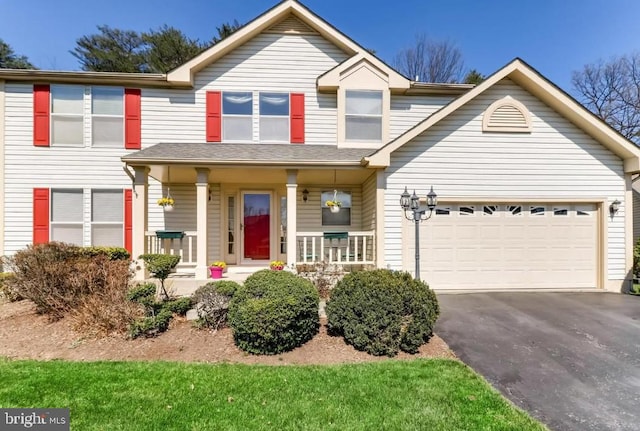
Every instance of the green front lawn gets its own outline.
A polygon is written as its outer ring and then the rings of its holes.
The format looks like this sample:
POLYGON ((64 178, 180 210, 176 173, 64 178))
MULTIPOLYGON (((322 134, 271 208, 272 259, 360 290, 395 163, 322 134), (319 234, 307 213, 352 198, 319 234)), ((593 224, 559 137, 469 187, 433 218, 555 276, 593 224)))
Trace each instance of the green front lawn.
POLYGON ((460 362, 449 360, 389 361, 363 364, 332 366, 267 366, 187 364, 158 362, 98 362, 94 363, 14 361, 0 359, 0 407, 70 407, 72 430, 411 430, 543 430, 547 429, 509 404, 481 378, 460 362))

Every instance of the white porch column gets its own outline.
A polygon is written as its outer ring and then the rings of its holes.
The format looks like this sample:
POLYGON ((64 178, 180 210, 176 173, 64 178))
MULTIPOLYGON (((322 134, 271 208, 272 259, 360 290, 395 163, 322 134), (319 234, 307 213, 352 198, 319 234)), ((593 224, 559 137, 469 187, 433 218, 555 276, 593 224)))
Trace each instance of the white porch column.
POLYGON ((137 258, 146 252, 146 238, 145 234, 148 227, 148 180, 149 168, 144 166, 134 166, 133 200, 132 219, 132 259, 137 261, 135 276, 135 280, 143 280, 149 277, 142 261, 137 258))
POLYGON ((197 177, 196 181, 197 211, 197 262, 195 272, 195 276, 196 280, 204 280, 208 278, 208 268, 209 264, 208 259, 208 204, 209 168, 196 168, 197 177))
POLYGON ((376 238, 375 242, 376 246, 376 268, 385 268, 385 257, 384 253, 385 247, 385 201, 386 181, 386 177, 384 169, 378 169, 376 173, 376 180, 377 184, 376 191, 376 216, 375 220, 376 226, 376 238))
POLYGON ((297 170, 287 170, 287 221, 287 266, 290 267, 296 263, 297 251, 297 200, 297 170))

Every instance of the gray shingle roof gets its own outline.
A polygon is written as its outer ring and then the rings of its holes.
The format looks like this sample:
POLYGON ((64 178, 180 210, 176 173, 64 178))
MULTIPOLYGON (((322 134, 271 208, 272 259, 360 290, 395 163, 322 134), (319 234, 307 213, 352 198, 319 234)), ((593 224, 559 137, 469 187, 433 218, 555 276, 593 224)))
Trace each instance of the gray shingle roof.
POLYGON ((261 163, 292 164, 340 164, 359 165, 362 159, 376 150, 371 149, 339 148, 333 145, 285 144, 239 144, 217 143, 160 143, 122 157, 123 161, 129 163, 164 163, 168 162, 181 163, 225 164, 236 163, 257 164, 261 163))

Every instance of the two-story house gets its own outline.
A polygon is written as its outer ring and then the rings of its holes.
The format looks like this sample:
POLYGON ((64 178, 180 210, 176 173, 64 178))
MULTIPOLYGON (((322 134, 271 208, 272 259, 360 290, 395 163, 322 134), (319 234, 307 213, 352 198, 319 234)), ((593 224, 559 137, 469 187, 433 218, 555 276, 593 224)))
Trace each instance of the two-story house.
POLYGON ((9 255, 31 243, 61 241, 83 245, 112 245, 128 247, 134 257, 146 252, 162 251, 182 254, 181 271, 205 281, 209 262, 222 259, 232 266, 266 266, 274 259, 296 264, 321 260, 414 271, 414 227, 400 208, 399 199, 406 187, 424 197, 432 186, 440 199, 431 219, 420 225, 421 276, 435 289, 599 288, 618 291, 631 272, 631 175, 640 171, 640 151, 524 62, 517 58, 477 86, 415 82, 404 77, 297 1, 285 0, 187 63, 166 74, 150 74, 1 70, 0 80, 0 254, 9 255), (156 203, 161 197, 172 197, 176 205, 163 208, 156 203))

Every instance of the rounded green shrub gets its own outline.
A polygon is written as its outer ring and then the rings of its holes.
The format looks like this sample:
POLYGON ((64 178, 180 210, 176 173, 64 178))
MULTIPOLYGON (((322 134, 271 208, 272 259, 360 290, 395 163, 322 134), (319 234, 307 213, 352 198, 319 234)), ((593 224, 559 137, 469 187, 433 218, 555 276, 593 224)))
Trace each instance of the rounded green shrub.
POLYGON ((287 271, 278 271, 264 270, 253 274, 247 279, 242 287, 236 291, 229 305, 228 321, 232 329, 236 345, 243 350, 255 354, 276 354, 294 349, 305 343, 318 333, 320 323, 318 311, 319 297, 317 291, 312 283, 287 271))
POLYGON ((439 307, 436 296, 426 283, 413 279, 409 273, 384 270, 353 272, 345 276, 336 286, 326 307, 329 331, 334 334, 344 336, 346 342, 352 345, 357 349, 378 356, 384 355, 393 356, 400 350, 410 353, 416 353, 421 345, 427 342, 433 333, 433 328, 439 314, 439 307))

